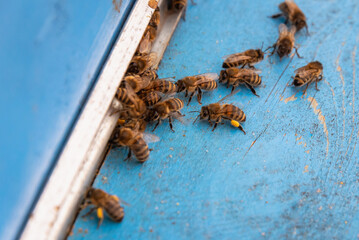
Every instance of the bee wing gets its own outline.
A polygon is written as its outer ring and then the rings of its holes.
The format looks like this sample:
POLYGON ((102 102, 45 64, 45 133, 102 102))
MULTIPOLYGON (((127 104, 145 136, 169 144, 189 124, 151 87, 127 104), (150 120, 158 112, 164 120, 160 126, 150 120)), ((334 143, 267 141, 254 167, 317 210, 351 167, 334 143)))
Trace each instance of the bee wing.
POLYGON ((308 66, 305 66, 301 67, 297 69, 293 72, 298 73, 299 73, 304 71, 309 68, 306 67, 308 66))
POLYGON ((297 75, 301 78, 305 78, 311 75, 315 75, 318 71, 317 69, 307 69, 309 70, 305 70, 303 71, 297 72, 297 75))
POLYGON ((139 98, 131 86, 125 81, 124 80, 124 85, 126 90, 127 90, 128 97, 129 97, 132 103, 136 105, 139 100, 140 100, 139 98))
POLYGON ((244 55, 243 53, 237 53, 233 54, 227 55, 221 58, 225 60, 225 62, 232 62, 243 61, 249 59, 253 58, 252 57, 244 55))
POLYGON ((175 79, 173 78, 160 78, 162 79, 153 80, 156 81, 161 80, 168 81, 175 82, 175 79))
POLYGON ((139 53, 144 54, 149 52, 151 47, 150 34, 150 33, 148 30, 145 35, 142 39, 139 46, 138 51, 139 53))
POLYGON ((284 24, 283 23, 279 25, 279 33, 280 35, 285 34, 288 32, 288 27, 284 24))
POLYGON ((203 77, 194 84, 197 85, 207 82, 214 81, 215 81, 219 79, 219 75, 216 73, 207 73, 203 74, 197 76, 201 77, 203 77))
POLYGON ((147 55, 148 59, 147 64, 148 68, 151 68, 155 63, 157 59, 157 53, 153 52, 152 52, 147 55))
POLYGON ((172 112, 168 114, 170 115, 170 116, 176 119, 182 123, 183 124, 187 124, 189 121, 183 118, 184 117, 177 112, 172 112))
POLYGON ((160 138, 157 136, 153 134, 147 133, 143 133, 143 139, 144 139, 146 143, 152 143, 160 141, 160 138))

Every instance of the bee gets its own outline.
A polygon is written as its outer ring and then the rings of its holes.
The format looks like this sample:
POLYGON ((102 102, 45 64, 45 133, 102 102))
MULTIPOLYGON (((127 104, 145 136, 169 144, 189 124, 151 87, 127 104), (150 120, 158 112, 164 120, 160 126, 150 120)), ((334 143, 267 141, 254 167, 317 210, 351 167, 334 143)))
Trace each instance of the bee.
POLYGON ((182 115, 180 111, 184 106, 184 104, 182 100, 178 98, 170 98, 166 100, 161 102, 160 102, 153 106, 153 107, 149 112, 147 117, 147 121, 157 121, 157 123, 152 131, 153 131, 157 128, 161 121, 162 120, 168 118, 169 120, 170 129, 174 132, 172 122, 172 117, 185 116, 183 115, 182 115))
POLYGON ((296 76, 295 74, 294 80, 292 84, 297 87, 303 86, 306 85, 306 87, 304 91, 304 93, 306 92, 308 87, 311 83, 315 81, 316 85, 316 90, 320 91, 319 90, 317 86, 318 82, 322 80, 323 78, 323 66, 319 61, 315 61, 307 64, 307 65, 295 70, 296 76))
POLYGON ((155 70, 149 69, 150 70, 146 70, 141 76, 145 81, 149 81, 150 82, 155 80, 158 79, 158 76, 155 70))
POLYGON ((164 79, 158 79, 154 81, 151 82, 144 90, 144 92, 156 91, 161 93, 166 94, 176 93, 177 91, 177 86, 175 82, 171 78, 168 78, 164 79))
POLYGON ((290 23, 296 27, 296 31, 300 31, 301 29, 305 27, 308 35, 308 27, 306 22, 306 18, 304 14, 293 0, 285 0, 285 2, 284 2, 279 5, 279 9, 281 10, 281 13, 271 16, 271 18, 278 18, 282 16, 286 18, 286 24, 289 20, 290 23))
POLYGON ((141 56, 134 56, 128 68, 128 73, 139 74, 141 74, 152 67, 157 58, 157 54, 155 53, 151 53, 141 56))
POLYGON ((137 53, 141 55, 144 55, 149 53, 151 49, 152 45, 152 44, 155 40, 157 36, 157 33, 158 27, 160 23, 160 11, 158 7, 157 7, 152 16, 148 26, 147 26, 143 36, 137 50, 137 53))
POLYGON ((225 119, 231 120, 231 124, 239 129, 245 134, 247 134, 246 133, 240 123, 246 121, 246 116, 243 111, 239 108, 231 104, 224 104, 222 105, 218 103, 214 103, 206 106, 202 106, 200 113, 197 117, 194 122, 196 122, 199 117, 201 121, 202 120, 207 120, 210 124, 212 126, 214 120, 215 123, 213 128, 212 131, 214 131, 219 123, 221 122, 222 118, 225 119))
POLYGON ((132 130, 137 131, 143 133, 145 131, 147 124, 147 122, 143 119, 130 119, 126 120, 120 119, 118 121, 118 125, 123 127, 130 128, 132 130))
POLYGON ((264 56, 264 52, 260 49, 249 49, 244 52, 238 53, 233 54, 226 56, 222 66, 224 68, 236 67, 241 66, 243 69, 247 64, 249 68, 253 68, 254 67, 250 64, 254 64, 258 63, 263 60, 264 56))
POLYGON ((273 52, 269 55, 271 56, 276 52, 277 52, 281 60, 284 56, 288 56, 291 53, 293 48, 295 48, 295 51, 298 57, 301 58, 299 54, 298 53, 297 48, 295 45, 295 37, 294 35, 296 31, 296 27, 294 26, 293 25, 289 32, 288 27, 284 24, 280 24, 279 27, 279 37, 276 43, 272 46, 267 49, 273 48, 273 52))
POLYGON ((154 105, 160 101, 161 101, 162 98, 158 92, 152 91, 151 92, 147 92, 141 93, 138 95, 141 100, 145 103, 147 107, 153 106, 154 105))
POLYGON ((242 84, 249 88, 253 94, 259 97, 256 93, 254 87, 258 86, 261 84, 262 80, 260 76, 257 74, 261 71, 257 70, 251 69, 239 69, 234 67, 226 69, 220 72, 219 82, 222 83, 227 84, 227 89, 231 84, 232 86, 232 91, 231 91, 233 94, 234 89, 241 84, 242 84))
POLYGON ((146 142, 143 138, 143 135, 139 132, 131 129, 127 127, 120 127, 115 129, 113 136, 110 142, 111 143, 115 145, 121 146, 125 146, 129 147, 129 151, 128 155, 126 159, 130 158, 133 152, 138 161, 141 163, 145 162, 149 157, 150 151, 146 142))
POLYGON ((187 97, 189 93, 190 94, 188 102, 188 106, 191 101, 193 96, 197 91, 197 101, 201 104, 202 95, 202 91, 204 90, 209 91, 216 89, 218 86, 216 80, 218 80, 218 74, 214 73, 205 73, 207 74, 203 74, 195 76, 189 76, 177 81, 177 92, 180 92, 185 91, 186 93, 185 97, 187 97))
MULTIPOLYGON (((184 21, 185 19, 187 4, 187 0, 169 0, 169 9, 172 9, 173 8, 177 10, 178 11, 180 11, 184 9, 183 17, 184 21)), ((192 0, 191 1, 191 2, 194 6, 195 5, 197 4, 192 0)))
POLYGON ((124 216, 124 209, 121 205, 120 203, 120 199, 116 196, 115 195, 111 195, 100 189, 92 188, 91 187, 87 194, 87 197, 85 202, 85 206, 89 204, 91 204, 95 206, 95 207, 91 209, 88 213, 84 215, 84 217, 90 214, 95 210, 97 210, 97 215, 99 219, 98 226, 98 227, 102 224, 104 217, 103 210, 106 210, 105 211, 112 220, 116 222, 120 222, 123 220, 124 216))
POLYGON ((120 112, 120 118, 122 119, 137 118, 141 118, 147 112, 147 108, 145 103, 139 98, 129 84, 125 81, 124 83, 124 87, 120 87, 117 92, 117 96, 118 100, 124 104, 123 109, 119 110, 120 111, 116 110, 111 114, 117 113, 115 112, 120 112))
POLYGON ((129 75, 125 77, 123 82, 122 84, 123 86, 125 82, 129 84, 129 85, 133 90, 136 94, 138 92, 149 85, 151 80, 151 78, 147 77, 142 77, 138 75, 129 75))

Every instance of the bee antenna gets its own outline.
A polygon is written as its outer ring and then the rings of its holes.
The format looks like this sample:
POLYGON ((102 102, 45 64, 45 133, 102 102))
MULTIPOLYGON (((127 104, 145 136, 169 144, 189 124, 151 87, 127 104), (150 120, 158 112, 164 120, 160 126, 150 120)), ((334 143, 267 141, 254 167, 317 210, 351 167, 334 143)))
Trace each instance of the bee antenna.
POLYGON ((200 115, 198 115, 193 123, 194 125, 195 123, 198 119, 200 115))
POLYGON ((261 49, 262 50, 263 50, 264 42, 262 42, 261 49))

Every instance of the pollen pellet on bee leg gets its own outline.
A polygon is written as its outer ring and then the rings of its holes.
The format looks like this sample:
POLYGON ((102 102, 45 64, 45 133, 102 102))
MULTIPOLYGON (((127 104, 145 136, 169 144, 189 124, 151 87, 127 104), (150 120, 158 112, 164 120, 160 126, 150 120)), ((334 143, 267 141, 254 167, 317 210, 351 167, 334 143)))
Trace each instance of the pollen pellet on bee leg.
POLYGON ((234 120, 231 120, 231 125, 237 128, 238 128, 240 124, 238 124, 240 123, 234 120))
POLYGON ((118 119, 117 123, 122 125, 123 124, 125 123, 125 120, 121 119, 118 119))
POLYGON ((97 209, 97 214, 98 218, 102 219, 103 217, 103 210, 101 207, 97 209))

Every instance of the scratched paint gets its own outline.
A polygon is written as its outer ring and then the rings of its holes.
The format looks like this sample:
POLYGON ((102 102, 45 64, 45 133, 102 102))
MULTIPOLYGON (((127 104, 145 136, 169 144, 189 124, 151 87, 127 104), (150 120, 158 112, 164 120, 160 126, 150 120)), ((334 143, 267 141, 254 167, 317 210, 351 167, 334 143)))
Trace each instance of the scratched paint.
POLYGON ((327 147, 326 148, 326 152, 328 155, 329 149, 329 135, 326 122, 325 120, 325 116, 323 116, 321 109, 318 108, 318 103, 315 98, 309 97, 308 96, 308 101, 309 101, 314 112, 318 117, 318 119, 323 126, 323 130, 326 136, 327 147))
MULTIPOLYGON (((213 132, 206 121, 192 124, 200 107, 195 101, 183 110, 189 123, 174 122, 175 133, 171 133, 166 121, 153 132, 161 138, 160 142, 149 144, 153 149, 149 161, 141 165, 134 162, 123 162, 127 152, 123 149, 112 150, 106 160, 94 185, 119 196, 132 206, 125 206, 125 219, 120 225, 106 219, 100 229, 96 229, 97 220, 78 217, 70 239, 261 239, 356 239, 359 233, 359 219, 358 146, 359 126, 357 117, 353 120, 352 112, 353 106, 353 87, 357 88, 358 83, 353 81, 353 60, 358 61, 356 42, 359 26, 359 2, 350 0, 304 0, 297 3, 308 16, 310 37, 300 33, 296 39, 302 59, 288 59, 268 58, 256 65, 262 72, 263 85, 255 89, 260 97, 255 97, 247 88, 242 88, 233 96, 226 98, 224 102, 240 106, 248 118, 243 125, 246 135, 231 126, 229 122, 220 126, 213 132), (314 59, 323 62, 325 79, 317 84, 320 91, 316 91, 314 83, 309 87, 306 95, 301 94, 303 89, 287 85, 297 68, 314 59), (343 87, 336 63, 340 51, 339 63, 345 83, 343 87), (284 100, 293 96, 298 99, 285 104, 284 100), (89 230, 86 235, 77 232, 80 228, 89 230), (107 184, 102 183, 101 176, 107 176, 107 184), (349 137, 354 125, 354 133, 350 142, 349 137), (348 109, 343 115, 343 106, 348 109)), ((196 0, 197 6, 188 5, 186 21, 181 21, 170 43, 158 70, 159 77, 176 76, 176 79, 199 73, 221 71, 222 56, 250 48, 260 48, 263 42, 265 47, 273 44, 277 37, 278 26, 281 20, 271 20, 267 16, 276 13, 280 0, 256 1, 244 0, 239 4, 236 0, 220 1, 196 0)), ((230 90, 221 85, 216 91, 204 94, 203 105, 218 101, 229 94, 230 90)), ((355 103, 354 112, 359 113, 359 106, 355 103)))

